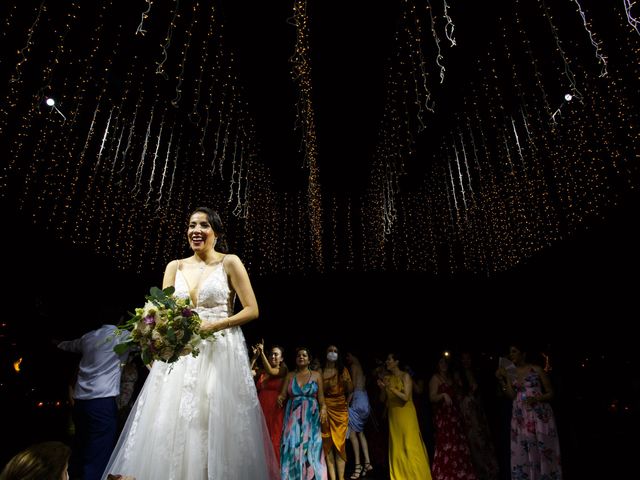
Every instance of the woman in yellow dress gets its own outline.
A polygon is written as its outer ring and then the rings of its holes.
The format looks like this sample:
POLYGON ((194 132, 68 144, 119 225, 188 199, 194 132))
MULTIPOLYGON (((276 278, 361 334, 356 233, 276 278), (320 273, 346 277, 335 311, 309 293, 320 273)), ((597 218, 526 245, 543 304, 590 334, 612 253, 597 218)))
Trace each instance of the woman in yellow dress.
POLYGON ((390 374, 377 381, 381 391, 381 400, 386 402, 388 412, 389 428, 389 464, 391 480, 432 480, 427 451, 420 432, 416 411, 412 398, 412 381, 409 374, 400 370, 398 356, 390 352, 385 363, 387 369, 390 374))

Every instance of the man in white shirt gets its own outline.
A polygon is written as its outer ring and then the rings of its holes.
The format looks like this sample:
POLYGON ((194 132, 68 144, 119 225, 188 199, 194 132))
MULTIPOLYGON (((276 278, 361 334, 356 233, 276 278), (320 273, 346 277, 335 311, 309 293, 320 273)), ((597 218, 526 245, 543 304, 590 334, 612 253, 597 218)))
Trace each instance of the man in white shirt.
POLYGON ((83 471, 75 473, 84 480, 99 480, 107 464, 117 439, 118 413, 116 398, 120 392, 121 367, 126 361, 128 354, 118 355, 113 351, 114 346, 127 340, 129 336, 128 331, 120 335, 115 335, 116 326, 107 324, 74 340, 59 342, 58 349, 82 354, 73 395, 74 401, 73 409, 76 432, 76 440, 72 455, 78 459, 72 463, 83 471))

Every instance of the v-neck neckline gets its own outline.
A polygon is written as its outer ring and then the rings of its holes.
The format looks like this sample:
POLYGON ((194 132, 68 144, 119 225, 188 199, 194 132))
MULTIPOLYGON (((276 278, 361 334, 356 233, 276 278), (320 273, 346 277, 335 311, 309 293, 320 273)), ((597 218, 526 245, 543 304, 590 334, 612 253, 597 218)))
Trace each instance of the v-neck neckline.
POLYGON ((310 369, 309 371, 309 377, 307 381, 304 385, 300 385, 300 384, 297 377, 297 371, 294 375, 294 379, 298 387, 302 392, 306 386, 311 382, 313 373, 310 369))
POLYGON ((182 269, 182 263, 179 267, 178 270, 181 274, 184 281, 187 287, 189 298, 193 305, 193 309, 199 307, 200 294, 202 287, 210 277, 214 274, 217 267, 223 263, 224 257, 223 259, 211 265, 213 267, 209 273, 204 278, 200 277, 197 286, 198 289, 195 293, 195 301, 192 295, 193 290, 191 285, 187 277, 184 273, 182 269))

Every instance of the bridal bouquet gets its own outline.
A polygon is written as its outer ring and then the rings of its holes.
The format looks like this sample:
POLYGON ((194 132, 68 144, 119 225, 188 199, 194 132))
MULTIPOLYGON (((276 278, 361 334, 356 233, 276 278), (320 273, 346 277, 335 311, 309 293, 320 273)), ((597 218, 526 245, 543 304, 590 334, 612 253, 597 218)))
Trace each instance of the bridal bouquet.
POLYGON ((201 320, 196 311, 191 309, 189 299, 179 298, 173 295, 175 290, 172 286, 162 290, 156 287, 152 287, 143 307, 135 309, 128 321, 118 327, 116 335, 126 330, 131 332, 129 340, 114 347, 116 353, 121 354, 132 348, 136 347, 140 349, 142 359, 145 364, 158 360, 168 363, 173 363, 183 356, 190 354, 195 357, 199 354, 198 344, 203 337, 200 332, 201 320))

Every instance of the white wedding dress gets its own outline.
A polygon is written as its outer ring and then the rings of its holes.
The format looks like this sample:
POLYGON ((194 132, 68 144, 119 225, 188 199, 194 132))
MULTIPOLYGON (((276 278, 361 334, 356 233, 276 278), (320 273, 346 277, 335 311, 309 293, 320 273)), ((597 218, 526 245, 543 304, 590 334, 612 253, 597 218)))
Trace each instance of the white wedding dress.
MULTIPOLYGON (((138 480, 258 480, 279 478, 279 471, 250 369, 244 335, 239 327, 232 327, 216 334, 216 340, 203 340, 198 357, 186 356, 171 365, 160 361, 155 362, 126 423, 103 477, 110 473, 134 476, 138 480)), ((204 280, 198 295, 196 309, 203 320, 226 318, 233 313, 235 293, 230 287, 223 263, 219 262, 204 280)), ((188 298, 189 287, 179 266, 175 281, 175 295, 188 298)))

